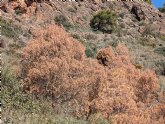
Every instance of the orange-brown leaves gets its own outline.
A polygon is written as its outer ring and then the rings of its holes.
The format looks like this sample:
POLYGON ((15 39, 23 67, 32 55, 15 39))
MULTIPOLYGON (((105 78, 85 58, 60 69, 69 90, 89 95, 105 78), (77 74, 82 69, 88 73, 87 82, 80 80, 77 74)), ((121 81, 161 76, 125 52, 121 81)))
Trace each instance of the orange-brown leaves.
POLYGON ((152 122, 162 121, 163 116, 162 112, 164 108, 161 102, 160 105, 155 108, 150 107, 154 102, 158 102, 159 96, 158 91, 159 87, 155 73, 150 70, 144 71, 136 69, 132 63, 127 50, 124 46, 119 44, 114 50, 110 47, 100 50, 97 55, 97 59, 90 59, 85 58, 83 45, 69 36, 63 29, 55 25, 51 25, 43 29, 36 29, 34 33, 34 39, 32 39, 24 50, 21 63, 22 67, 22 75, 24 79, 24 87, 25 91, 38 95, 42 95, 46 97, 51 98, 55 107, 59 105, 61 106, 65 105, 68 109, 68 113, 72 114, 78 117, 87 117, 95 113, 101 113, 104 117, 113 119, 113 122, 117 124, 122 123, 142 123, 146 124, 151 122, 151 117, 155 119, 152 122), (160 119, 156 118, 158 115, 160 119))

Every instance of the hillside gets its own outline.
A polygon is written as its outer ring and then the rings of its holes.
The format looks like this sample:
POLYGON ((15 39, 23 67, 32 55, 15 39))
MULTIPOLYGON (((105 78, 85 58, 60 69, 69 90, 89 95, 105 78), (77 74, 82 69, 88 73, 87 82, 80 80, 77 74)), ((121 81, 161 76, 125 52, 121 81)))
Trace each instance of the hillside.
POLYGON ((2 120, 4 124, 10 123, 41 124, 74 124, 109 124, 130 124, 134 123, 149 124, 156 124, 165 123, 165 103, 164 99, 165 85, 165 15, 148 3, 136 0, 131 2, 121 1, 117 1, 85 0, 76 2, 49 0, 34 2, 30 0, 11 0, 9 3, 2 0, 0 7, 0 16, 1 36, 0 38, 2 58, 2 111, 2 120))

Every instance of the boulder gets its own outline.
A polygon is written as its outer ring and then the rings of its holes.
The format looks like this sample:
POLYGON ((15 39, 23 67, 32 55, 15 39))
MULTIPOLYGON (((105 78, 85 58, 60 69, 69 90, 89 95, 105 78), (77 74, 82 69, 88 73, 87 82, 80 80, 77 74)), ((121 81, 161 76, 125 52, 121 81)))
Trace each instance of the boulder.
POLYGON ((134 14, 136 19, 140 21, 143 20, 145 20, 146 17, 144 11, 142 11, 141 7, 136 5, 133 5, 131 10, 131 14, 132 12, 134 14))

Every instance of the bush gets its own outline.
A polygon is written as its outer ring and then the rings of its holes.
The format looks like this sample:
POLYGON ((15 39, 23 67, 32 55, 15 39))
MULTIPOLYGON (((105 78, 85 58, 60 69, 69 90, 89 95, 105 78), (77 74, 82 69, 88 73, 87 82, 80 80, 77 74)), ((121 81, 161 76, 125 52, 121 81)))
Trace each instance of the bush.
POLYGON ((90 115, 90 117, 88 119, 90 123, 91 124, 112 124, 106 119, 104 119, 101 113, 97 113, 90 115))
POLYGON ((9 23, 1 18, 0 19, 1 33, 1 34, 7 36, 5 37, 13 38, 15 41, 18 37, 20 33, 21 34, 22 33, 22 29, 19 27, 15 25, 13 25, 10 23, 9 23))
POLYGON ((95 49, 94 51, 90 46, 87 46, 85 51, 86 57, 95 57, 96 51, 95 53, 95 49))
POLYGON ((154 50, 154 51, 159 54, 163 54, 161 55, 165 56, 165 47, 161 47, 154 50))
POLYGON ((15 8, 15 12, 17 15, 21 15, 25 13, 26 13, 27 9, 26 11, 26 8, 19 6, 15 8))
POLYGON ((164 3, 162 8, 158 8, 160 12, 165 13, 165 3, 164 3))
POLYGON ((95 15, 92 19, 90 23, 91 28, 95 31, 99 30, 100 31, 104 32, 105 33, 112 33, 115 29, 117 25, 116 24, 117 17, 115 13, 113 11, 109 10, 104 10, 100 12, 95 15))
POLYGON ((37 110, 37 107, 39 107, 36 103, 31 100, 30 101, 30 97, 23 93, 23 90, 21 84, 17 78, 11 67, 12 66, 4 66, 2 69, 2 90, 1 94, 2 104, 5 106, 3 106, 5 110, 8 109, 16 109, 14 110, 18 109, 25 110, 33 112, 37 110))
POLYGON ((63 25, 66 30, 71 30, 69 29, 73 28, 73 26, 65 16, 61 15, 55 17, 55 21, 59 26, 63 25))
POLYGON ((112 120, 117 123, 138 123, 142 122, 147 123, 154 123, 158 122, 163 123, 163 111, 163 102, 158 104, 154 101, 157 101, 161 95, 157 78, 155 73, 151 70, 145 70, 145 71, 136 69, 129 56, 128 51, 123 45, 119 44, 113 49, 109 47, 99 50, 98 54, 96 55, 97 59, 85 58, 85 49, 81 43, 77 42, 62 29, 55 25, 51 25, 43 29, 36 29, 38 36, 30 42, 24 50, 21 63, 21 72, 24 83, 24 91, 35 94, 37 96, 42 96, 51 99, 55 111, 59 106, 66 107, 65 113, 81 118, 90 118, 90 116, 101 112, 102 118, 90 119, 94 121, 98 120, 102 123, 107 123, 107 121, 112 120))
POLYGON ((76 33, 70 35, 72 36, 72 37, 77 40, 81 42, 82 43, 84 43, 83 39, 81 38, 79 34, 74 34, 76 33))
POLYGON ((155 69, 157 74, 165 76, 165 61, 164 63, 165 60, 160 60, 155 63, 156 69, 155 69))
POLYGON ((145 2, 149 3, 150 4, 151 4, 151 0, 145 0, 145 2))
POLYGON ((154 40, 144 37, 142 37, 139 39, 139 43, 143 46, 150 46, 154 48, 155 46, 156 48, 156 44, 154 40))
POLYGON ((160 40, 165 41, 165 35, 163 35, 159 33, 156 35, 160 40))
POLYGON ((43 99, 45 100, 40 99, 38 100, 32 99, 31 94, 29 95, 25 94, 22 88, 22 85, 15 74, 13 68, 12 70, 12 66, 6 65, 7 66, 3 66, 2 71, 1 78, 2 76, 2 82, 1 99, 3 112, 2 113, 3 123, 6 124, 11 123, 16 124, 23 123, 27 124, 31 123, 42 124, 47 124, 45 123, 52 124, 74 124, 72 123, 79 124, 87 124, 87 122, 82 120, 78 120, 66 115, 64 116, 61 115, 54 112, 52 108, 48 102, 48 100, 43 99))

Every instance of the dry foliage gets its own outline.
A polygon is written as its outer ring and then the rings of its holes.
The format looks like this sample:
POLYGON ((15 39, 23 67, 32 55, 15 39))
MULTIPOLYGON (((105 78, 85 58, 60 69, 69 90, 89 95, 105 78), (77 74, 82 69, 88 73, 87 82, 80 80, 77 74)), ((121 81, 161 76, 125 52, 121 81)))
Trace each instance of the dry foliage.
POLYGON ((160 90, 156 76, 154 72, 150 70, 143 71, 136 68, 132 63, 127 50, 124 46, 119 44, 114 51, 111 47, 100 50, 97 55, 97 59, 86 59, 83 45, 69 36, 63 29, 55 25, 51 25, 43 29, 36 29, 34 37, 24 50, 21 63, 22 76, 24 80, 24 90, 29 93, 33 93, 36 97, 41 95, 51 99, 55 109, 59 106, 66 105, 70 109, 69 113, 78 117, 88 117, 95 113, 101 113, 105 118, 110 119, 117 124, 129 124, 133 123, 144 124, 157 124, 164 123, 165 116, 164 113, 165 106, 163 103, 163 96, 159 90, 160 90))

